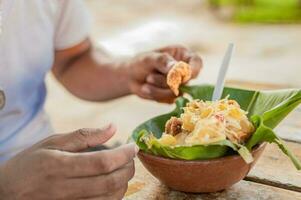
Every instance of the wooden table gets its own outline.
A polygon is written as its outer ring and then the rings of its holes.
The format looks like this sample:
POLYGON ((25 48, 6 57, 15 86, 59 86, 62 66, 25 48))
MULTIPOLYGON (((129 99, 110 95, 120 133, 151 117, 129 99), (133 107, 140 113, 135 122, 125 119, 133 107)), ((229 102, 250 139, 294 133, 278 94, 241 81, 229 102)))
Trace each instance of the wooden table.
MULTIPOLYGON (((246 178, 234 185, 229 189, 221 192, 206 194, 190 194, 171 190, 156 179, 146 170, 138 159, 136 159, 136 173, 133 179, 130 181, 128 190, 124 199, 129 200, 141 200, 145 199, 150 200, 163 200, 167 199, 174 200, 189 200, 200 199, 208 200, 215 199, 224 200, 222 199, 265 200, 277 199, 282 200, 294 200, 301 199, 301 172, 296 170, 288 158, 279 150, 277 146, 273 144, 269 144, 254 168, 250 172, 246 178)), ((301 109, 299 108, 292 113, 276 130, 279 135, 286 141, 288 147, 301 159, 301 109)))

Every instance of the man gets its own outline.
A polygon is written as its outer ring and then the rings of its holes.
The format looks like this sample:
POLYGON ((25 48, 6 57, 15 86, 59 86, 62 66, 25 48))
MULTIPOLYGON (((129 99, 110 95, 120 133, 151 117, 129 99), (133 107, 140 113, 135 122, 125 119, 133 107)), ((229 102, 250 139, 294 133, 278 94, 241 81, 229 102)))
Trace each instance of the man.
POLYGON ((102 129, 81 129, 72 133, 55 135, 45 138, 51 134, 51 129, 47 117, 42 110, 46 92, 44 80, 46 72, 51 70, 59 82, 74 95, 85 100, 96 101, 105 101, 127 95, 135 94, 143 98, 163 102, 173 102, 175 97, 166 84, 166 75, 174 62, 182 60, 190 64, 193 70, 193 78, 197 75, 202 66, 202 61, 197 55, 182 47, 172 46, 139 55, 129 60, 117 61, 94 50, 88 36, 89 30, 89 18, 82 1, 78 0, 2 0, 0 4, 2 23, 0 38, 0 85, 6 93, 6 105, 0 113, 0 170, 0 196, 4 199, 121 199, 127 188, 127 183, 132 177, 134 173, 134 166, 133 159, 137 151, 132 143, 115 149, 95 152, 86 152, 89 148, 102 144, 111 138, 115 132, 116 128, 112 125, 102 129), (21 153, 14 155, 24 149, 21 153))

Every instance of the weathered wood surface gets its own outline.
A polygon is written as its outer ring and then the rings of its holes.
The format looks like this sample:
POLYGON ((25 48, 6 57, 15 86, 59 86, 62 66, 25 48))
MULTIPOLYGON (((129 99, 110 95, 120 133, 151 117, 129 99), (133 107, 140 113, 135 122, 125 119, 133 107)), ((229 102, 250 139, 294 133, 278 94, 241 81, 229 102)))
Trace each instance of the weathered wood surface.
MULTIPOLYGON (((283 188, 296 191, 301 192, 301 172, 296 170, 291 162, 280 150, 275 144, 270 144, 265 148, 264 152, 254 167, 250 172, 246 179, 247 180, 256 182, 270 185, 283 188)), ((301 144, 297 143, 290 142, 286 142, 287 146, 289 147, 292 152, 294 152, 297 157, 301 160, 301 144)))
POLYGON ((143 199, 152 200, 206 200, 217 199, 222 200, 227 199, 236 200, 234 199, 252 200, 256 199, 257 200, 301 200, 301 193, 267 185, 262 184, 249 181, 241 181, 233 186, 227 190, 221 192, 206 194, 190 194, 171 190, 161 183, 146 171, 146 170, 142 165, 139 160, 136 160, 136 173, 135 177, 131 181, 129 185, 128 191, 124 199, 127 200, 145 200, 143 199))
POLYGON ((297 142, 301 144, 301 107, 299 107, 291 113, 289 115, 275 130, 278 136, 286 140, 291 141, 297 142))

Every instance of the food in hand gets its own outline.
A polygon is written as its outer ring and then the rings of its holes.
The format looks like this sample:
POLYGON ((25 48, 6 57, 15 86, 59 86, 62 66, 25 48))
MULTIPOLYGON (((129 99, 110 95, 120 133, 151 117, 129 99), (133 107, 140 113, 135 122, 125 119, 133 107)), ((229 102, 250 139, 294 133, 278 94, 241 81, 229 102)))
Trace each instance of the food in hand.
POLYGON ((176 96, 180 95, 179 94, 179 87, 180 85, 189 81, 192 75, 192 70, 189 64, 186 63, 182 61, 180 61, 173 65, 173 66, 169 72, 168 71, 167 80, 167 84, 171 89, 176 96))
POLYGON ((159 140, 161 144, 170 146, 181 145, 185 145, 208 144, 224 140, 229 140, 233 143, 240 144, 244 144, 245 142, 255 130, 254 126, 249 120, 245 111, 241 109, 238 103, 234 100, 230 100, 228 98, 217 101, 208 101, 194 100, 188 103, 183 109, 184 111, 179 118, 175 117, 171 117, 166 123, 165 128, 165 132, 159 140))

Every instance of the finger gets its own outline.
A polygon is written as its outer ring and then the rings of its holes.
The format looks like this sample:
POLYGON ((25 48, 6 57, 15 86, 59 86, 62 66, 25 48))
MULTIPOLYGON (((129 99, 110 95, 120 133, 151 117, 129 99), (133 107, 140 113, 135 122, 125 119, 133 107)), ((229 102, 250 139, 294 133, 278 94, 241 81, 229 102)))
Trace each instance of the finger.
POLYGON ((94 176, 102 174, 110 173, 117 169, 121 168, 130 162, 132 162, 138 151, 137 146, 133 143, 127 144, 111 150, 104 150, 96 152, 74 153, 65 154, 64 160, 65 168, 66 169, 64 173, 65 177, 79 177, 94 176))
POLYGON ((108 200, 107 196, 101 195, 103 196, 97 196, 89 198, 79 198, 79 200, 108 200))
POLYGON ((108 196, 107 199, 121 200, 125 195, 127 191, 128 187, 128 185, 126 185, 126 186, 120 189, 113 194, 108 196))
POLYGON ((90 177, 71 179, 68 180, 68 185, 72 185, 70 192, 70 196, 74 195, 74 196, 82 198, 89 198, 102 195, 111 196, 124 192, 124 188, 127 188, 128 182, 134 175, 135 170, 134 165, 134 160, 125 166, 111 173, 105 175, 90 177))
POLYGON ((163 74, 167 74, 168 72, 175 62, 175 59, 170 55, 166 53, 163 53, 151 52, 151 54, 147 55, 145 59, 146 65, 147 66, 149 67, 149 71, 153 71, 155 70, 163 74))
POLYGON ((203 66, 203 63, 201 57, 195 53, 191 52, 189 49, 184 46, 180 45, 173 45, 171 46, 166 46, 168 47, 158 49, 157 52, 166 53, 167 53, 172 56, 172 57, 178 61, 184 61, 188 63, 189 63, 192 68, 192 78, 195 78, 199 73, 203 66))
POLYGON ((107 196, 102 196, 104 195, 100 196, 97 196, 89 198, 79 198, 79 200, 107 200, 108 199, 107 196))
POLYGON ((152 73, 147 76, 146 82, 154 86, 161 88, 169 88, 169 86, 167 84, 166 76, 165 76, 161 74, 156 73, 152 73))
POLYGON ((144 93, 141 89, 141 88, 143 84, 140 83, 136 81, 131 81, 129 85, 131 91, 138 96, 144 99, 150 99, 150 97, 144 93))
POLYGON ((147 99, 152 99, 161 102, 172 103, 176 97, 173 92, 169 89, 165 89, 159 88, 149 84, 143 84, 141 88, 141 91, 142 95, 146 96, 147 99))
POLYGON ((54 149, 66 151, 71 152, 76 152, 85 150, 91 147, 95 147, 96 146, 104 143, 107 141, 115 134, 116 130, 115 126, 111 125, 108 126, 102 129, 80 129, 71 133, 67 134, 57 135, 44 142, 44 147, 46 147, 50 149, 54 149))
POLYGON ((186 57, 184 61, 188 63, 191 66, 192 70, 192 78, 198 77, 197 76, 201 70, 203 66, 203 63, 201 57, 195 53, 187 53, 186 57))
POLYGON ((178 61, 183 60, 184 53, 188 51, 188 48, 182 45, 170 45, 172 46, 168 46, 163 48, 158 49, 157 52, 166 53, 167 53, 172 56, 172 57, 178 61))
POLYGON ((152 93, 153 90, 148 88, 148 87, 149 86, 145 87, 142 86, 147 85, 152 86, 149 84, 141 84, 137 82, 132 82, 131 84, 130 82, 131 91, 132 89, 133 93, 140 97, 144 99, 155 100, 158 102, 171 104, 172 102, 173 104, 176 97, 170 90, 169 88, 167 89, 163 89, 157 88, 160 90, 159 93, 161 95, 153 94, 152 93), (165 98, 158 98, 158 96, 162 96, 165 98))

